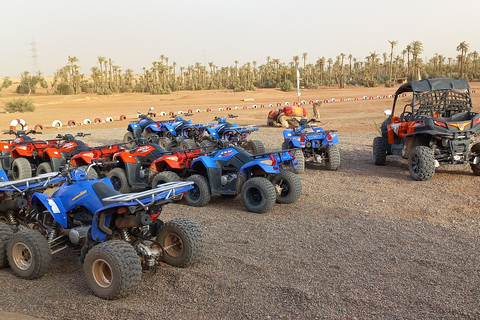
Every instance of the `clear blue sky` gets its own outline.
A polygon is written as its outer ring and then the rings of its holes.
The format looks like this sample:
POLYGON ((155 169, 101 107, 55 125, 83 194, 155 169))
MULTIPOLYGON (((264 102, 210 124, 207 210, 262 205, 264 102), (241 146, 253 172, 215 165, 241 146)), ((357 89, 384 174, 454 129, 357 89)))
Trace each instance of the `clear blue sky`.
POLYGON ((84 0, 80 1, 56 0, 4 0, 0 5, 0 20, 2 27, 0 35, 0 77, 19 77, 22 71, 33 71, 33 62, 31 41, 35 40, 38 58, 37 65, 45 76, 49 76, 66 64, 69 55, 78 57, 82 74, 91 75, 90 68, 97 65, 97 56, 109 58, 124 71, 129 68, 140 74, 142 67, 151 68, 151 61, 159 61, 162 54, 169 58, 170 66, 174 60, 178 66, 194 65, 197 61, 208 66, 209 61, 220 67, 234 65, 235 59, 242 65, 247 62, 257 61, 257 65, 265 64, 267 55, 288 64, 293 58, 307 52, 307 63, 313 63, 322 56, 333 59, 341 53, 351 54, 361 61, 374 50, 381 57, 384 52, 390 53, 389 40, 398 40, 399 44, 395 48, 395 54, 399 54, 410 43, 417 40, 423 43, 424 51, 421 58, 431 58, 435 53, 454 58, 458 55, 456 47, 463 40, 470 45, 469 52, 480 51, 480 0, 405 0, 401 1, 357 0, 330 1, 326 0, 278 0, 274 1, 254 0, 169 0, 128 1, 122 0, 84 0))

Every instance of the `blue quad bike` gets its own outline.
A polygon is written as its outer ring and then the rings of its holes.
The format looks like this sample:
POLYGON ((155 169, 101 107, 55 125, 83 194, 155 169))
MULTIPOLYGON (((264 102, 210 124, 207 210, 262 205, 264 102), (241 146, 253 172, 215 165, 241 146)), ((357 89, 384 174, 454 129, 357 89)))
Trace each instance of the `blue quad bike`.
MULTIPOLYGON (((165 223, 158 218, 164 204, 181 198, 184 193, 193 187, 190 182, 173 182, 164 184, 154 189, 137 193, 122 194, 114 190, 109 178, 88 180, 85 172, 79 169, 65 173, 68 180, 52 194, 34 193, 31 199, 31 209, 26 218, 38 230, 22 229, 10 236, 5 250, 12 272, 23 279, 35 279, 44 275, 51 265, 52 255, 68 247, 80 249, 79 261, 83 264, 86 282, 96 296, 106 299, 116 299, 126 295, 137 287, 141 279, 142 267, 148 268, 162 261, 177 267, 185 267, 190 265, 200 257, 204 246, 204 239, 202 231, 198 224, 188 218, 176 218, 165 223)), ((5 248, 5 237, 0 237, 5 248)))
POLYGON ((213 150, 215 147, 215 140, 227 140, 231 144, 242 148, 246 151, 252 154, 259 154, 265 152, 265 147, 262 141, 258 140, 248 140, 249 135, 253 132, 258 130, 262 127, 259 125, 238 126, 237 123, 231 123, 227 121, 227 118, 237 118, 238 116, 230 114, 226 117, 215 117, 214 120, 218 122, 214 125, 206 128, 208 135, 200 144, 200 146, 204 147, 208 150, 213 150))
POLYGON ((293 203, 300 197, 302 190, 301 180, 294 172, 287 170, 283 170, 283 167, 298 166, 295 157, 288 151, 279 151, 253 155, 236 146, 228 146, 228 141, 223 141, 224 147, 208 155, 200 156, 192 161, 191 169, 195 173, 186 179, 193 182, 193 189, 189 190, 185 196, 186 202, 192 206, 204 206, 209 203, 212 194, 219 194, 225 197, 235 198, 240 193, 242 203, 249 212, 262 213, 269 211, 275 203, 293 203))
POLYGON ((305 171, 305 162, 308 161, 325 165, 328 170, 337 170, 340 165, 340 152, 336 144, 338 143, 338 135, 336 134, 336 130, 330 130, 324 131, 322 127, 312 127, 309 123, 316 122, 321 122, 314 119, 301 119, 298 126, 291 130, 283 130, 284 140, 282 147, 283 150, 292 149, 296 149, 293 151, 298 163, 298 167, 293 172, 302 173, 305 171))
POLYGON ((134 148, 136 145, 136 139, 137 139, 143 136, 147 137, 147 139, 155 139, 157 133, 161 131, 162 124, 166 122, 172 122, 170 121, 157 121, 151 118, 155 114, 151 111, 155 108, 151 106, 147 114, 141 114, 139 110, 137 115, 138 121, 129 123, 127 128, 127 132, 124 136, 123 141, 127 148, 134 148))
MULTIPOLYGON (((205 133, 207 128, 213 124, 209 123, 203 123, 195 124, 190 120, 186 120, 181 116, 172 116, 176 119, 171 122, 165 122, 161 124, 160 132, 155 133, 157 137, 151 136, 147 138, 150 142, 155 143, 166 150, 170 151, 174 148, 185 149, 193 149, 199 146, 201 142, 205 139, 205 133)), ((193 114, 186 113, 182 116, 190 116, 193 114)))

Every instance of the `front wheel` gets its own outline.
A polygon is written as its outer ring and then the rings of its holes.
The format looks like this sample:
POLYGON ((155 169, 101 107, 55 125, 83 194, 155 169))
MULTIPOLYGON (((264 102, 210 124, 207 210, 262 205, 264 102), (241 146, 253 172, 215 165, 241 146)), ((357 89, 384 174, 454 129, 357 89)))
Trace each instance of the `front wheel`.
MULTIPOLYGON (((471 151, 472 154, 476 155, 476 157, 480 157, 480 143, 477 143, 472 146, 471 151)), ((480 175, 480 163, 476 163, 476 164, 471 163, 470 166, 472 170, 475 175, 480 175)))
POLYGON ((192 149, 196 148, 197 146, 194 140, 192 139, 185 139, 181 141, 179 147, 181 150, 192 149))
POLYGON ((136 146, 136 143, 132 132, 128 131, 124 136, 123 141, 126 145, 127 148, 132 149, 136 146))
POLYGON ((157 134, 152 132, 153 133, 148 133, 146 137, 146 138, 149 143, 158 144, 159 138, 159 136, 157 134))
POLYGON ((162 148, 168 151, 171 151, 172 149, 172 142, 169 138, 165 137, 160 137, 158 141, 158 145, 162 148))
POLYGON ((435 170, 435 159, 432 151, 429 147, 423 146, 418 146, 413 148, 410 154, 408 161, 409 171, 411 176, 414 180, 421 181, 429 180, 433 177, 435 170))
POLYGON ((13 235, 13 232, 11 228, 6 224, 2 222, 0 222, 0 268, 4 268, 8 266, 7 250, 7 246, 9 241, 13 235))
POLYGON ((163 258, 163 261, 175 267, 186 267, 194 263, 202 254, 204 247, 204 235, 199 225, 195 222, 187 218, 176 218, 167 222, 166 222, 159 232, 157 239, 164 249, 165 254, 163 258))
POLYGON ((331 171, 337 170, 340 165, 340 152, 337 146, 335 145, 328 145, 326 149, 326 168, 329 170, 333 170, 331 171))
POLYGON ((244 184, 241 190, 241 199, 243 204, 248 211, 256 213, 264 213, 271 209, 275 203, 276 199, 276 192, 274 187, 272 183, 267 179, 263 177, 254 177, 247 180, 244 184))
POLYGON ((276 202, 285 204, 294 203, 301 196, 302 190, 302 186, 301 179, 294 173, 290 171, 282 171, 281 173, 277 174, 272 177, 271 182, 274 186, 277 191, 276 202))
POLYGON ((298 168, 294 169, 293 168, 293 172, 297 174, 301 174, 305 172, 305 159, 304 154, 302 149, 297 149, 293 151, 291 151, 295 157, 297 161, 298 165, 298 168))
POLYGON ((374 164, 380 166, 384 166, 386 163, 386 156, 387 158, 386 152, 383 147, 383 138, 381 137, 375 137, 373 141, 373 150, 374 164))
POLYGON ((18 158, 13 161, 12 166, 12 171, 13 179, 16 180, 33 177, 32 176, 32 169, 29 161, 25 158, 18 158))
POLYGON ((180 181, 180 177, 174 172, 170 171, 164 171, 159 173, 154 177, 154 178, 152 182, 152 188, 156 188, 160 185, 164 183, 178 181, 180 181))
POLYGON ((46 238, 42 236, 39 232, 31 229, 26 229, 18 232, 13 235, 7 246, 7 251, 8 261, 13 272, 19 277, 25 279, 36 279, 42 277, 47 272, 50 267, 52 258, 50 248, 46 238))
POLYGON ((128 182, 128 179, 125 170, 122 168, 118 168, 118 167, 113 169, 108 173, 107 177, 110 179, 115 190, 120 192, 123 193, 127 193, 131 192, 131 187, 128 182))
POLYGON ((92 166, 88 171, 88 166, 86 165, 76 168, 84 171, 87 175, 87 179, 90 180, 94 179, 98 179, 98 174, 94 168, 92 166))
POLYGON ((211 193, 208 181, 203 175, 196 174, 189 177, 186 181, 194 181, 193 188, 188 191, 185 197, 188 204, 195 207, 202 207, 209 203, 211 198, 211 193))
POLYGON ((96 296, 105 299, 116 299, 124 296, 137 287, 141 279, 142 271, 141 263, 135 250, 130 244, 120 240, 111 240, 99 244, 90 250, 86 255, 83 269, 85 274, 87 284, 96 296))

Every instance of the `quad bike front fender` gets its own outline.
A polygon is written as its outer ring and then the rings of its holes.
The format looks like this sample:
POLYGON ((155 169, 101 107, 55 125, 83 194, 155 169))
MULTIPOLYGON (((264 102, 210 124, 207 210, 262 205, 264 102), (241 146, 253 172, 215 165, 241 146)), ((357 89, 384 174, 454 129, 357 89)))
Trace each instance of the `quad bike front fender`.
POLYGON ((220 139, 218 134, 216 130, 214 129, 216 128, 210 128, 208 127, 206 128, 208 132, 212 137, 216 139, 220 139))
POLYGON ((40 203, 49 211, 57 223, 59 223, 63 228, 68 228, 67 214, 63 205, 59 198, 52 198, 48 195, 41 193, 35 192, 30 200, 33 205, 40 203))

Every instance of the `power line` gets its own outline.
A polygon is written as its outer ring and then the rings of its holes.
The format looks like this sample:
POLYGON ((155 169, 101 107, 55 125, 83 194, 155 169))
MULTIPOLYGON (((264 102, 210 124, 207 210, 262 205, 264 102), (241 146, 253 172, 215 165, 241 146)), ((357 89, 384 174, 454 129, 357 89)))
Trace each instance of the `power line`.
POLYGON ((38 58, 36 46, 38 43, 37 44, 32 36, 32 41, 30 42, 32 54, 33 61, 32 70, 32 74, 36 74, 39 70, 38 67, 38 63, 37 58, 38 58))

